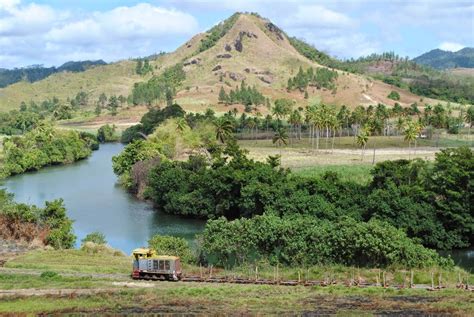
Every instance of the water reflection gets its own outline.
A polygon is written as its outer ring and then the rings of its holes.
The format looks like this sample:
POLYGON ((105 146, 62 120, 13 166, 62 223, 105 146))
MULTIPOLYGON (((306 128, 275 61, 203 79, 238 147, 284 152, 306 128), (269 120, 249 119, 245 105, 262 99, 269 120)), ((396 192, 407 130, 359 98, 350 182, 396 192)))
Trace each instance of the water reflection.
POLYGON ((17 201, 31 204, 42 205, 44 201, 59 198, 64 199, 69 215, 74 221, 74 230, 78 238, 78 244, 85 235, 93 231, 99 231, 105 234, 110 245, 128 253, 137 246, 146 245, 146 241, 155 233, 174 235, 183 237, 189 240, 193 240, 196 233, 201 232, 204 225, 203 221, 182 218, 153 211, 151 206, 147 203, 137 200, 116 184, 117 179, 112 170, 111 163, 111 157, 121 151, 123 147, 121 144, 105 144, 88 159, 71 165, 46 168, 34 173, 29 173, 12 177, 5 181, 4 187, 15 195, 17 201))

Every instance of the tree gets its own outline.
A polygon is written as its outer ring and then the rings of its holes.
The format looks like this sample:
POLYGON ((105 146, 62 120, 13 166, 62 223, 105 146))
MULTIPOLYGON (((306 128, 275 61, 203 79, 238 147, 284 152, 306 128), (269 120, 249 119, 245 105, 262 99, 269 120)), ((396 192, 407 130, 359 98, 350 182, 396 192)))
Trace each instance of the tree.
POLYGON ((408 141, 409 145, 409 158, 410 160, 411 144, 414 140, 415 142, 418 135, 418 129, 417 124, 412 121, 408 121, 407 125, 404 132, 404 137, 405 141, 408 141))
POLYGON ((290 113, 292 109, 294 102, 288 99, 279 99, 275 100, 274 105, 272 109, 272 114, 279 120, 286 118, 290 113))
POLYGON ((181 133, 187 128, 188 128, 188 125, 185 119, 181 117, 176 119, 176 130, 181 133))
POLYGON ((148 242, 150 248, 156 251, 158 255, 162 255, 177 256, 185 263, 190 263, 194 261, 194 257, 192 252, 187 242, 184 238, 170 236, 154 235, 148 242))
POLYGON ((97 139, 100 143, 113 142, 117 141, 118 137, 115 135, 116 127, 115 125, 111 125, 107 124, 102 126, 98 129, 97 135, 97 139))
POLYGON ((216 136, 216 140, 218 140, 222 143, 224 143, 228 140, 232 138, 233 130, 234 132, 234 127, 231 121, 224 117, 222 117, 213 121, 213 122, 215 129, 216 136))
POLYGON ((103 245, 107 244, 106 238, 104 234, 96 231, 88 234, 81 240, 82 244, 86 243, 87 242, 92 242, 96 244, 103 245))
POLYGON ((357 143, 362 149, 362 153, 361 160, 363 160, 365 150, 369 137, 368 128, 366 127, 362 127, 364 128, 360 129, 359 133, 357 136, 357 143))
POLYGON ((223 87, 221 86, 219 93, 219 98, 218 96, 219 103, 222 103, 227 104, 228 102, 229 97, 228 96, 223 87))
POLYGON ((273 144, 276 144, 280 149, 280 157, 282 157, 282 153, 281 146, 283 145, 287 145, 288 136, 287 133, 286 129, 285 129, 281 127, 275 132, 275 134, 272 140, 273 144))
POLYGON ((400 101, 400 94, 396 91, 391 91, 387 97, 387 98, 398 101, 399 99, 400 101))
POLYGON ((470 139, 471 132, 471 128, 474 122, 474 105, 470 105, 465 114, 464 117, 465 122, 468 124, 468 136, 470 139))
POLYGON ((106 93, 101 93, 98 100, 101 107, 104 108, 106 104, 108 99, 106 95, 104 94, 106 93))
POLYGON ((102 110, 99 103, 97 103, 94 111, 95 115, 98 116, 100 115, 102 110))

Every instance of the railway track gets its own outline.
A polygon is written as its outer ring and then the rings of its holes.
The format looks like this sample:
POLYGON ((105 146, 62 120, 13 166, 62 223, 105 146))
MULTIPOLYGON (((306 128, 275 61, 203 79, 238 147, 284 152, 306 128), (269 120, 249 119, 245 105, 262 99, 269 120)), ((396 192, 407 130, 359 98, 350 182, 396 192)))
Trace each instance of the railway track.
MULTIPOLYGON (((424 289, 430 291, 434 291, 448 288, 444 286, 435 286, 424 284, 402 285, 404 284, 388 284, 384 285, 375 283, 360 282, 356 280, 342 282, 334 280, 283 280, 261 279, 252 279, 233 277, 211 277, 189 276, 185 276, 180 279, 181 282, 200 283, 215 283, 238 284, 270 285, 291 286, 318 286, 322 287, 333 286, 358 287, 362 288, 375 287, 381 287, 389 289, 403 289, 407 288, 418 289, 424 289)), ((459 289, 464 289, 467 291, 474 291, 474 287, 468 285, 460 284, 455 287, 459 289)))

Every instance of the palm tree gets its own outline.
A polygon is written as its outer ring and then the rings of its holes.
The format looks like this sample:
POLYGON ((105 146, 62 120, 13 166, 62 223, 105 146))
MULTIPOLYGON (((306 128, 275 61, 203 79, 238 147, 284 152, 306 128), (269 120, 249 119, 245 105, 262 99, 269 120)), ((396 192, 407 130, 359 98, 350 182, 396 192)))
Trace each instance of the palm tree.
POLYGON ((287 133, 286 129, 280 127, 275 133, 275 134, 272 140, 273 144, 276 144, 280 149, 280 158, 282 155, 281 146, 283 145, 287 145, 288 136, 287 133))
POLYGON ((361 129, 360 130, 357 136, 357 140, 356 141, 360 148, 361 147, 362 149, 362 153, 361 160, 363 161, 365 150, 369 137, 368 133, 368 129, 369 128, 365 127, 361 129))
POLYGON ((293 131, 293 137, 298 136, 298 128, 301 124, 302 120, 301 112, 300 114, 299 110, 294 110, 291 114, 289 118, 289 123, 291 124, 291 128, 293 131))
POLYGON ((176 120, 176 130, 181 133, 188 127, 188 125, 185 119, 181 117, 176 120))
POLYGON ((400 135, 405 125, 405 120, 400 116, 397 121, 396 123, 396 127, 398 134, 399 135, 400 135))
POLYGON ((404 137, 405 141, 408 141, 409 145, 409 160, 411 157, 411 143, 414 141, 416 141, 418 128, 417 127, 415 122, 409 121, 404 131, 404 137))
POLYGON ((228 139, 232 138, 234 127, 231 121, 226 118, 222 117, 214 121, 213 123, 215 127, 216 139, 220 141, 221 143, 225 143, 228 139))

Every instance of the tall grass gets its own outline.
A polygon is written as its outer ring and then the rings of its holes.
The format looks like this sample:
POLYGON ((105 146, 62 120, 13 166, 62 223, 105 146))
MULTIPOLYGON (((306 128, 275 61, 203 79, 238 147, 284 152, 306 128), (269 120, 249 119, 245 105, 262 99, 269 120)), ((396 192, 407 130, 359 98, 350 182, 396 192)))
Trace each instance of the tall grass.
POLYGON ((359 184, 364 185, 368 184, 372 179, 370 172, 374 165, 362 164, 358 164, 356 165, 321 165, 310 167, 301 168, 297 168, 293 169, 293 173, 296 175, 309 178, 313 178, 322 176, 325 172, 336 172, 339 176, 342 181, 349 182, 354 182, 359 184))

